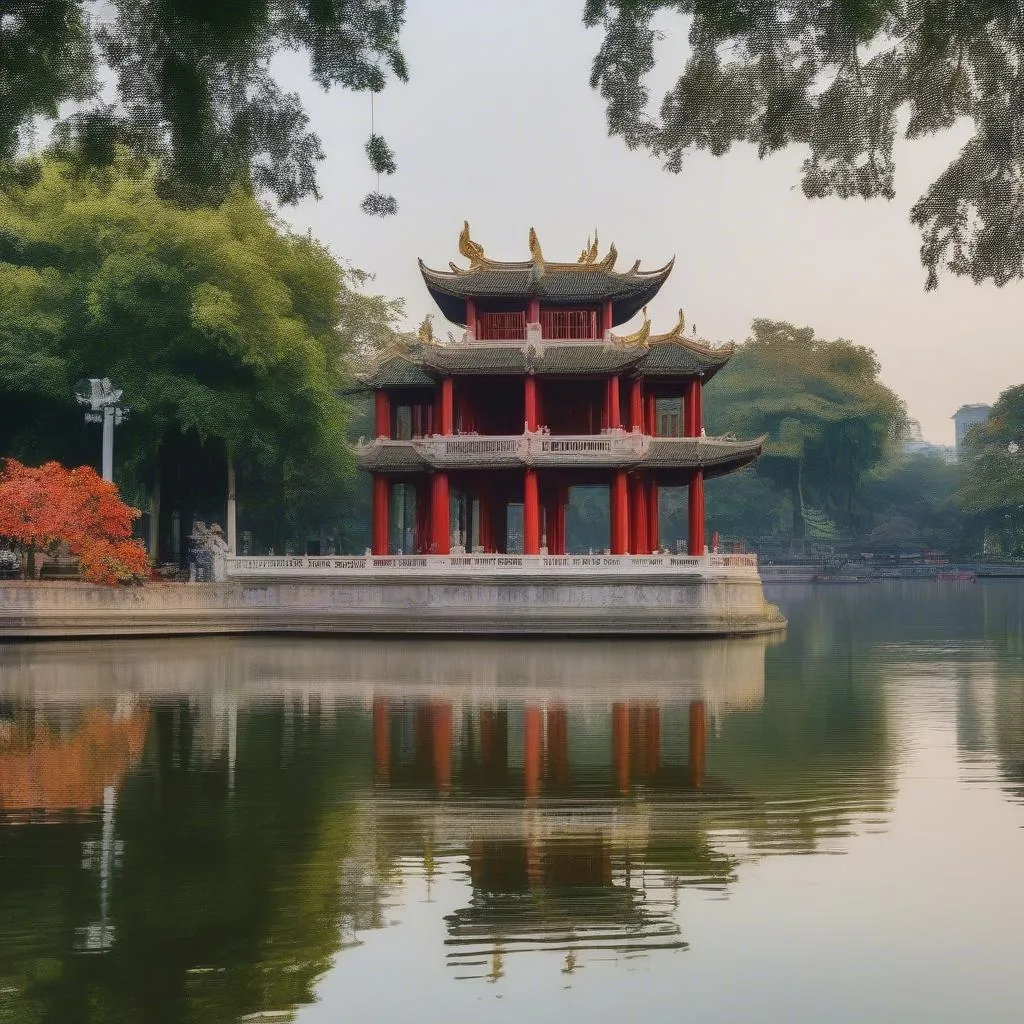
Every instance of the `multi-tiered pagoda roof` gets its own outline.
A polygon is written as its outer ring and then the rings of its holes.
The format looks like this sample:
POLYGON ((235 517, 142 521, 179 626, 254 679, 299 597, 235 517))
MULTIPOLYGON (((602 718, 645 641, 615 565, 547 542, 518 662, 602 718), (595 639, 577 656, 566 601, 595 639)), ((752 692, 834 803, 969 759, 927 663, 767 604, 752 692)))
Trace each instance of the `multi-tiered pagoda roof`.
POLYGON ((617 252, 613 243, 605 257, 598 259, 598 238, 586 246, 576 263, 546 262, 535 231, 530 231, 530 260, 515 262, 496 261, 487 257, 482 246, 471 239, 467 222, 459 238, 459 252, 471 263, 467 269, 451 263, 447 271, 428 268, 420 259, 420 269, 429 292, 448 320, 465 327, 467 321, 467 300, 483 298, 509 302, 536 299, 552 306, 575 306, 582 303, 611 301, 614 327, 627 322, 654 297, 671 272, 674 260, 655 270, 641 270, 639 260, 627 271, 616 271, 617 252))

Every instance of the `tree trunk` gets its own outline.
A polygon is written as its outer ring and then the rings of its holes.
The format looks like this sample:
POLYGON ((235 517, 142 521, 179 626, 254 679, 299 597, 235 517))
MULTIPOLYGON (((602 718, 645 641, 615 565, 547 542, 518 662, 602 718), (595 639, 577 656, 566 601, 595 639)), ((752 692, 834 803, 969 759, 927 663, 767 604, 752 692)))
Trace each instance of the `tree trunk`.
POLYGON ((148 540, 150 560, 155 567, 159 561, 159 545, 160 533, 159 526, 161 506, 161 488, 162 480, 161 465, 158 452, 153 484, 149 498, 149 536, 148 540))
POLYGON ((234 556, 237 552, 236 547, 236 481, 232 449, 229 443, 227 447, 227 498, 226 521, 226 538, 229 554, 234 556))
POLYGON ((802 462, 798 460, 796 466, 796 470, 793 477, 792 490, 793 518, 792 532, 794 543, 802 547, 806 536, 806 525, 803 510, 802 481, 802 462))

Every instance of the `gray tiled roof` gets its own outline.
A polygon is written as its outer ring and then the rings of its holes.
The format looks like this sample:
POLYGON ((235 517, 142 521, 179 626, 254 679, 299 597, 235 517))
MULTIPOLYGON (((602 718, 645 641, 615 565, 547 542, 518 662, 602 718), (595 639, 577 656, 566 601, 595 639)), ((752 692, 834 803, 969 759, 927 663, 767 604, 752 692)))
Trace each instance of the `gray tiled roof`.
POLYGON ((427 267, 420 261, 420 269, 428 289, 448 320, 461 325, 466 325, 466 298, 507 300, 535 298, 552 305, 587 305, 612 300, 614 325, 624 323, 654 298, 671 271, 672 263, 656 272, 641 273, 635 270, 624 273, 594 269, 553 269, 543 273, 534 265, 510 267, 486 267, 471 271, 438 271, 427 267))
POLYGON ((432 387, 441 375, 467 375, 524 376, 532 373, 540 377, 591 374, 612 374, 630 371, 634 375, 663 378, 700 376, 707 380, 729 360, 732 351, 702 353, 680 342, 666 342, 646 348, 610 347, 599 342, 589 341, 577 343, 548 343, 538 352, 524 350, 526 346, 477 344, 446 346, 414 346, 407 355, 392 356, 346 391, 352 393, 383 388, 432 387))
POLYGON ((750 464, 760 455, 765 437, 743 441, 734 440, 730 438, 654 438, 643 463, 649 467, 682 468, 703 467, 708 477, 723 475, 750 464))

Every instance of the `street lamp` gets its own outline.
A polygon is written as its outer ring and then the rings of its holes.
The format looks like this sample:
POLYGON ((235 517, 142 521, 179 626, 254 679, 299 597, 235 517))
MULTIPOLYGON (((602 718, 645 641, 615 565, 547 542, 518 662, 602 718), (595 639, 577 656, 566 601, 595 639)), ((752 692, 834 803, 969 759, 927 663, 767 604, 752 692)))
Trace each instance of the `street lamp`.
POLYGON ((114 387, 108 378, 96 379, 81 379, 74 387, 74 394, 79 404, 86 407, 85 423, 103 423, 102 446, 102 479, 113 482, 113 426, 122 424, 129 410, 121 404, 123 391, 114 387))

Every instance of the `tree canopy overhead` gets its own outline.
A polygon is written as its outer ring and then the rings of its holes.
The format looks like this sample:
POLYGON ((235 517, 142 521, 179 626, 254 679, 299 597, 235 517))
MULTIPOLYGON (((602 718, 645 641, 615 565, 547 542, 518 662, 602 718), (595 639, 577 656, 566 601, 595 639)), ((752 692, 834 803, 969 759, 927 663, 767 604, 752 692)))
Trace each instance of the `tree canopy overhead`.
MULTIPOLYGON (((271 57, 280 50, 299 50, 309 57, 312 79, 326 91, 334 87, 374 93, 384 89, 389 73, 404 82, 409 75, 397 40, 404 21, 405 0, 233 0, 226 2, 183 0, 8 0, 0 9, 0 162, 13 159, 36 119, 56 122, 58 144, 96 165, 111 162, 119 142, 158 162, 162 192, 193 203, 219 202, 242 179, 286 204, 317 193, 316 163, 324 156, 297 94, 282 92, 271 71, 271 57), (111 77, 116 83, 116 101, 102 87, 111 77), (62 118, 61 105, 71 102, 75 108, 62 118)), ((395 158, 382 136, 371 134, 365 150, 375 173, 393 174, 395 158)), ((394 197, 373 193, 363 202, 368 213, 395 212, 394 197)))
POLYGON ((941 270, 1000 285, 1024 277, 1024 8, 1017 2, 950 3, 933 0, 827 0, 821 3, 758 0, 586 0, 584 23, 604 28, 604 38, 592 66, 591 83, 606 101, 609 133, 660 158, 668 171, 679 172, 687 152, 701 148, 721 157, 736 143, 751 143, 763 157, 797 143, 809 151, 802 165, 802 188, 807 197, 894 197, 894 143, 900 134, 910 139, 945 131, 962 118, 973 123, 973 137, 912 208, 911 220, 922 230, 921 256, 929 289, 936 287, 941 270), (689 21, 689 53, 676 81, 652 112, 646 78, 657 64, 658 17, 677 14, 689 21))

